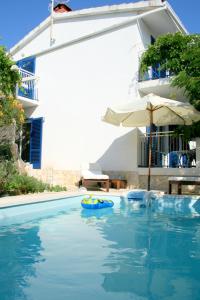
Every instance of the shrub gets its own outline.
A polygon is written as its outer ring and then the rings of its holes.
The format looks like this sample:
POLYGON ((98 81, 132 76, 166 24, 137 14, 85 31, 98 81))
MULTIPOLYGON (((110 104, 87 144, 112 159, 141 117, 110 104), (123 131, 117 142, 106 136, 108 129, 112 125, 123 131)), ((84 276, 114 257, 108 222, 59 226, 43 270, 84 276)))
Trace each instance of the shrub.
POLYGON ((51 186, 49 189, 50 191, 55 192, 67 191, 67 188, 66 187, 62 187, 62 186, 57 185, 55 186, 51 186))
POLYGON ((16 195, 31 193, 37 193, 47 191, 52 191, 57 192, 62 191, 66 191, 66 189, 67 188, 56 185, 57 186, 51 186, 42 182, 42 181, 36 179, 36 178, 26 175, 20 175, 18 171, 17 171, 13 162, 9 161, 4 161, 0 163, 0 194, 3 195, 3 194, 16 195))
POLYGON ((2 161, 4 162, 0 162, 0 195, 5 194, 6 192, 6 185, 8 181, 8 177, 12 175, 14 175, 13 176, 17 174, 17 171, 13 162, 9 161, 2 161))
POLYGON ((42 192, 46 190, 47 189, 47 185, 36 179, 36 178, 25 175, 13 174, 15 175, 10 175, 6 184, 5 187, 6 192, 11 195, 17 195, 22 194, 42 192))
POLYGON ((37 193, 47 191, 52 191, 56 192, 63 191, 67 191, 65 190, 67 189, 57 185, 52 187, 50 185, 46 184, 41 181, 36 179, 36 178, 25 175, 14 174, 10 176, 9 177, 7 182, 5 185, 5 191, 10 195, 17 195, 31 193, 37 193))
POLYGON ((1 162, 3 160, 9 160, 9 162, 12 158, 11 148, 9 144, 1 144, 0 147, 0 158, 1 162))

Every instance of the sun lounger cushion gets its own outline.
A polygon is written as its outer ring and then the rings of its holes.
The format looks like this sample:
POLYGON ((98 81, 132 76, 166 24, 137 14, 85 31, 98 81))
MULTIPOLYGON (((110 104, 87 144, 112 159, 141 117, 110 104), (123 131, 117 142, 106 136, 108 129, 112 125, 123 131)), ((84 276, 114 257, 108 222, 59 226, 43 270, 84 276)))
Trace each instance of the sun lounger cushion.
POLYGON ((81 166, 81 176, 85 179, 104 180, 109 179, 109 176, 104 174, 102 174, 102 171, 100 165, 96 163, 86 163, 81 166))

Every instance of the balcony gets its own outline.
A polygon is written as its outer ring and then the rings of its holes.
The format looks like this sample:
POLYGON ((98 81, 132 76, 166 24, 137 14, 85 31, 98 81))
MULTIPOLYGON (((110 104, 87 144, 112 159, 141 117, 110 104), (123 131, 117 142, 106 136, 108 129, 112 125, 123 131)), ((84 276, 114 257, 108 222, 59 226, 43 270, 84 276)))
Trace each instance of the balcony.
MULTIPOLYGON (((175 136, 173 130, 168 132, 157 132, 153 133, 152 144, 152 160, 151 162, 152 168, 196 168, 196 142, 192 141, 191 142, 187 142, 184 140, 182 135, 175 136)), ((149 134, 142 134, 139 138, 139 148, 138 167, 144 168, 148 168, 149 146, 149 134)))
POLYGON ((147 72, 144 73, 146 74, 139 74, 138 83, 138 89, 141 94, 144 95, 151 93, 153 93, 162 97, 169 98, 174 98, 177 100, 181 101, 185 101, 187 100, 186 95, 185 96, 183 90, 175 88, 170 85, 170 81, 173 75, 167 70, 159 70, 159 66, 157 67, 150 67, 147 72))
POLYGON ((171 75, 169 71, 167 70, 159 70, 159 66, 157 67, 150 67, 148 71, 146 71, 143 75, 139 74, 139 82, 141 82, 151 80, 161 79, 165 78, 169 78, 171 75))
POLYGON ((32 73, 21 68, 19 68, 19 72, 22 78, 22 85, 19 87, 17 87, 17 91, 16 92, 18 100, 22 103, 24 108, 38 106, 38 101, 37 82, 37 78, 34 73, 32 73))

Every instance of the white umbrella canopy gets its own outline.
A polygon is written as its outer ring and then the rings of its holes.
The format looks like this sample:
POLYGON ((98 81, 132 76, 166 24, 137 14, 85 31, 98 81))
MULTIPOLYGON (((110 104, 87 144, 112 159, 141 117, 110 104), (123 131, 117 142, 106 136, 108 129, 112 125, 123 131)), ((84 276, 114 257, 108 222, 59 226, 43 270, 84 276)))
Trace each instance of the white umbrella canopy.
POLYGON ((175 125, 191 125, 192 123, 200 120, 200 113, 191 105, 187 103, 171 100, 166 98, 160 97, 154 94, 148 94, 142 98, 138 98, 131 102, 123 104, 118 106, 114 106, 107 109, 105 116, 103 117, 103 121, 110 123, 117 126, 132 127, 139 127, 150 126, 153 122, 156 126, 175 125))
POLYGON ((188 103, 181 102, 161 97, 154 94, 148 94, 142 98, 138 98, 131 102, 123 104, 118 106, 114 106, 107 109, 106 113, 103 117, 102 120, 106 122, 117 126, 130 127, 139 127, 150 126, 149 153, 149 161, 148 184, 148 190, 150 190, 151 163, 152 153, 152 124, 157 126, 174 125, 189 125, 200 120, 200 113, 193 106, 188 103))

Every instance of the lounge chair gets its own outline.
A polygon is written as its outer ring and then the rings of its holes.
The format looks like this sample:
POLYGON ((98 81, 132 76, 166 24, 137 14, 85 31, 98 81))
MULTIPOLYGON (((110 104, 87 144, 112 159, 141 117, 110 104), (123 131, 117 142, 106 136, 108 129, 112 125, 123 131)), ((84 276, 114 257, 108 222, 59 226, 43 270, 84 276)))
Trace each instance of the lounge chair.
POLYGON ((109 176, 107 175, 102 174, 102 171, 100 165, 97 163, 83 163, 81 167, 81 176, 80 185, 84 186, 85 187, 90 183, 94 182, 97 183, 105 183, 106 187, 106 191, 109 192, 109 176))

